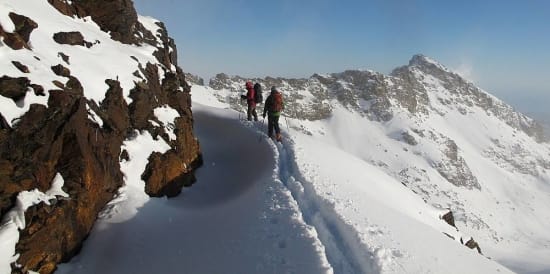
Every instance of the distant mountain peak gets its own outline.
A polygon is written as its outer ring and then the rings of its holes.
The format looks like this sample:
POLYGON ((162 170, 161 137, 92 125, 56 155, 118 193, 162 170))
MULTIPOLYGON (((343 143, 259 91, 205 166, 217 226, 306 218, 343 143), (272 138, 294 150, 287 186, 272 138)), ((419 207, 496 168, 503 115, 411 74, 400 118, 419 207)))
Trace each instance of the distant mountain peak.
POLYGON ((409 62, 409 67, 417 67, 421 69, 421 70, 426 69, 431 69, 429 70, 437 69, 441 70, 445 72, 453 73, 452 71, 434 59, 424 55, 421 54, 417 54, 413 56, 409 62))

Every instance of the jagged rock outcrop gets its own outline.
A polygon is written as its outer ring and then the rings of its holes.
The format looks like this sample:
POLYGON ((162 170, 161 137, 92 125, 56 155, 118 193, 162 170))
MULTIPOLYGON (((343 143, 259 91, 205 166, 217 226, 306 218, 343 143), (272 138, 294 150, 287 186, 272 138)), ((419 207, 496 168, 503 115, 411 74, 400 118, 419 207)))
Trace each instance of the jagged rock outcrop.
POLYGON ((27 226, 20 234, 20 239, 16 247, 20 254, 18 261, 23 272, 31 270, 50 274, 55 268, 56 263, 67 260, 79 250, 82 241, 93 226, 98 212, 103 208, 123 182, 118 161, 118 157, 124 136, 113 131, 99 128, 87 119, 86 99, 79 92, 56 91, 51 90, 47 108, 41 105, 33 105, 1 145, 3 152, 1 156, 3 164, 2 169, 5 188, 1 196, 2 213, 8 210, 18 192, 38 188, 41 192, 49 189, 50 183, 58 171, 65 180, 64 189, 70 195, 70 199, 62 200, 49 206, 43 204, 30 208, 25 215, 27 226))
POLYGON ((450 211, 445 214, 441 216, 441 219, 445 221, 445 222, 451 226, 456 228, 454 215, 453 215, 452 211, 450 211))
POLYGON ((9 17, 12 21, 15 28, 13 32, 10 32, 4 29, 4 27, 0 24, 0 37, 3 37, 3 42, 7 44, 11 49, 18 50, 24 48, 30 49, 29 43, 29 38, 32 31, 37 28, 38 24, 31 19, 25 16, 16 13, 10 12, 9 17))
MULTIPOLYGON (((155 139, 166 143, 170 148, 167 152, 150 154, 148 166, 141 176, 146 185, 144 190, 151 196, 176 196, 186 186, 194 182, 194 170, 203 163, 198 141, 193 134, 193 119, 191 109, 190 86, 186 83, 183 71, 178 67, 175 43, 168 35, 163 23, 157 23, 158 30, 148 30, 140 22, 130 0, 98 1, 87 0, 81 1, 47 0, 61 13, 71 17, 89 17, 115 40, 128 44, 149 44, 156 48, 151 61, 144 62, 135 57, 134 87, 129 90, 121 84, 116 75, 93 80, 104 84, 104 90, 88 90, 78 71, 72 72, 70 60, 75 57, 58 51, 48 60, 33 59, 45 63, 58 58, 58 62, 42 65, 44 75, 51 75, 42 82, 34 82, 37 77, 17 77, 9 75, 0 76, 0 96, 6 97, 23 106, 22 100, 27 96, 47 96, 47 104, 33 104, 19 117, 6 119, 4 108, 0 109, 0 211, 3 216, 15 207, 19 193, 36 189, 42 192, 49 190, 57 173, 64 178, 63 190, 68 194, 68 198, 61 198, 32 206, 25 212, 25 227, 20 232, 20 238, 15 248, 19 257, 12 267, 14 272, 36 271, 42 273, 52 273, 59 262, 67 261, 78 252, 100 212, 115 195, 124 182, 120 161, 131 160, 127 151, 121 149, 123 142, 146 130, 155 139), (169 125, 162 124, 155 115, 154 110, 161 107, 170 107, 180 115, 169 125), (105 94, 99 100, 86 97, 91 93, 105 94)), ((29 34, 39 26, 30 18, 16 14, 10 15, 16 30, 9 33, 0 28, 0 36, 11 49, 30 48, 29 34)), ((66 46, 92 46, 80 32, 57 33, 51 39, 66 46)), ((18 73, 33 73, 26 64, 13 61, 18 73)))
POLYGON ((106 1, 86 0, 76 1, 54 0, 48 0, 52 5, 62 13, 68 16, 77 16, 81 18, 91 16, 93 21, 97 23, 103 31, 110 33, 112 39, 125 43, 134 43, 138 42, 136 36, 139 30, 144 28, 138 25, 137 14, 135 9, 131 0, 118 0, 106 1))
POLYGON ((92 45, 92 43, 85 40, 83 36, 80 32, 74 31, 76 32, 59 32, 54 34, 53 37, 54 41, 55 41, 60 44, 75 45, 85 46, 89 49, 92 45))
POLYGON ((30 72, 27 66, 26 66, 20 62, 16 61, 12 61, 12 64, 22 72, 24 73, 28 73, 30 72))
POLYGON ((481 249, 478 243, 472 238, 470 238, 465 244, 465 246, 469 247, 471 249, 475 249, 477 250, 479 254, 484 254, 481 251, 481 249))
POLYGON ((0 95, 11 99, 17 102, 18 101, 25 97, 28 88, 30 87, 31 83, 29 79, 25 77, 14 78, 6 76, 2 76, 0 79, 0 95))
POLYGON ((188 84, 204 85, 204 79, 196 75, 189 73, 184 73, 186 82, 190 83, 188 84))

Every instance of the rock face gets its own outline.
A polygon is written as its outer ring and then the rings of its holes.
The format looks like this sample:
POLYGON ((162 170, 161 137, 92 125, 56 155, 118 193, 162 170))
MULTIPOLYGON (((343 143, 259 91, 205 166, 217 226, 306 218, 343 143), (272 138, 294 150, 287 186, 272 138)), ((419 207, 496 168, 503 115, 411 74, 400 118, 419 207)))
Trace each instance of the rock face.
MULTIPOLYGON (((87 97, 89 93, 81 79, 71 73, 69 57, 60 51, 55 53, 63 64, 53 63, 45 66, 52 77, 44 82, 33 83, 29 78, 6 75, 0 77, 0 95, 23 107, 26 96, 47 96, 47 104, 31 104, 25 113, 13 119, 7 119, 4 107, 0 108, 0 211, 3 217, 16 206, 18 193, 36 189, 44 193, 50 188, 54 177, 59 173, 64 179, 63 189, 70 197, 51 201, 49 205, 42 203, 30 207, 25 213, 26 226, 20 232, 20 238, 15 248, 19 257, 12 267, 15 273, 33 271, 52 274, 59 262, 67 261, 78 252, 100 212, 125 182, 120 162, 129 158, 128 152, 121 149, 123 143, 141 132, 147 132, 156 140, 161 140, 171 147, 167 152, 151 154, 146 168, 142 175, 146 192, 151 196, 174 196, 180 193, 182 187, 194 183, 194 171, 203 163, 198 141, 193 134, 193 119, 191 109, 190 89, 183 72, 178 66, 175 45, 162 24, 158 23, 158 31, 154 35, 141 24, 130 0, 78 1, 48 0, 58 11, 68 16, 84 17, 89 16, 105 31, 110 32, 112 39, 128 44, 150 45, 156 48, 152 57, 158 62, 143 64, 136 59, 134 87, 127 91, 117 77, 93 80, 105 85, 103 100, 98 101, 87 97), (154 114, 155 109, 166 106, 179 114, 171 126, 163 125, 154 114)), ((5 44, 14 50, 40 47, 29 43, 29 35, 38 25, 30 18, 12 13, 10 17, 15 27, 15 32, 7 32, 0 28, 0 36, 5 44)), ((57 33, 52 39, 66 46, 88 46, 81 32, 57 33)), ((29 73, 28 64, 13 61, 13 65, 21 73, 29 73)))
POLYGON ((48 0, 52 5, 62 13, 68 16, 76 16, 81 17, 91 16, 93 20, 100 26, 102 30, 111 34, 112 39, 125 43, 135 43, 139 42, 135 35, 138 33, 138 29, 144 29, 138 22, 136 11, 131 0, 118 0, 106 1, 86 0, 70 2, 62 0, 48 0))

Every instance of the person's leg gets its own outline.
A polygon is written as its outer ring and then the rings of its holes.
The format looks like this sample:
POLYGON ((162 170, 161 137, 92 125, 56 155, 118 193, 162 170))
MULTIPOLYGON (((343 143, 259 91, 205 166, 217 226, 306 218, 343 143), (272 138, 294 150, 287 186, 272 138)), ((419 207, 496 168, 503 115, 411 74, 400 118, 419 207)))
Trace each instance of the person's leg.
POLYGON ((252 112, 253 108, 251 104, 248 104, 247 113, 247 117, 248 121, 251 121, 252 119, 252 112))
POLYGON ((268 117, 268 137, 270 137, 270 139, 273 135, 273 130, 274 126, 273 119, 275 117, 269 116, 268 117))
POLYGON ((258 121, 258 117, 257 115, 256 108, 254 105, 252 112, 253 118, 254 116, 254 121, 258 121))
POLYGON ((279 119, 280 117, 278 116, 276 117, 274 117, 274 122, 273 120, 274 127, 276 134, 276 139, 277 141, 281 141, 282 139, 280 132, 279 119))

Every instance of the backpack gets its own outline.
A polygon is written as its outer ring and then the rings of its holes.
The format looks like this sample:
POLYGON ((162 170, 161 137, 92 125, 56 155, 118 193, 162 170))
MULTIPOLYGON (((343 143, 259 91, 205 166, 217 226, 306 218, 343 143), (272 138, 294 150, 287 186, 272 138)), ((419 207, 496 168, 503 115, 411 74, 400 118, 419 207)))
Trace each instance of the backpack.
POLYGON ((261 103, 263 101, 262 90, 261 85, 258 83, 256 83, 253 88, 254 88, 255 93, 254 94, 254 99, 255 103, 261 103))
POLYGON ((275 112, 281 112, 283 109, 283 101, 282 94, 279 92, 277 92, 273 94, 273 102, 272 111, 275 112))

